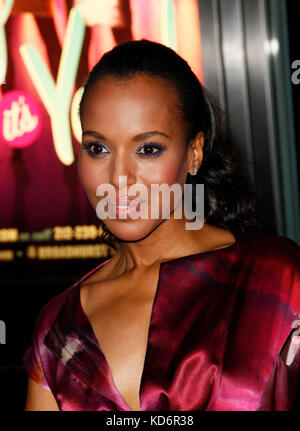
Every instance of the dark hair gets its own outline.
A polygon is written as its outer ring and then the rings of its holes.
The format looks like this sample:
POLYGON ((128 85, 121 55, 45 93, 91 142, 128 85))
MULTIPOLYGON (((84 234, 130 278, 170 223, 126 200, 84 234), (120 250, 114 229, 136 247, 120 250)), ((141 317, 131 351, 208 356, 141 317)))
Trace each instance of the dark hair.
MULTIPOLYGON (((257 194, 245 172, 238 168, 237 154, 231 146, 225 132, 223 113, 207 90, 203 87, 187 62, 173 50, 161 44, 143 39, 123 43, 106 52, 92 70, 84 87, 84 91, 80 104, 80 115, 90 88, 100 80, 106 77, 113 77, 124 80, 143 74, 148 76, 165 80, 166 84, 176 91, 179 102, 178 108, 186 124, 186 136, 187 144, 201 130, 204 134, 203 160, 197 175, 193 176, 187 175, 187 183, 192 183, 204 184, 204 215, 208 224, 217 225, 222 225, 233 231, 256 233, 264 226, 259 222, 257 194)), ((106 234, 104 240, 113 246, 112 235, 103 223, 103 229, 106 234)))

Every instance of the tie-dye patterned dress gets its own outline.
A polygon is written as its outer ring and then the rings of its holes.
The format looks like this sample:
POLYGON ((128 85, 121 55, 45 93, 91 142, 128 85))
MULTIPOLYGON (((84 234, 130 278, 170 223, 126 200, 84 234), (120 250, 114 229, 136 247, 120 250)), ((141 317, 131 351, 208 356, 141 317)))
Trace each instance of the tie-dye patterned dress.
MULTIPOLYGON (((300 247, 292 240, 276 235, 258 235, 233 232, 237 242, 227 248, 186 256, 161 263, 158 282, 151 315, 146 353, 140 386, 140 403, 142 411, 226 411, 291 410, 299 404, 300 369, 300 247)), ((116 387, 108 364, 80 302, 80 284, 105 263, 99 265, 68 289, 51 300, 41 311, 36 323, 31 345, 24 355, 24 365, 28 375, 53 393, 60 410, 65 411, 131 411, 116 387)))

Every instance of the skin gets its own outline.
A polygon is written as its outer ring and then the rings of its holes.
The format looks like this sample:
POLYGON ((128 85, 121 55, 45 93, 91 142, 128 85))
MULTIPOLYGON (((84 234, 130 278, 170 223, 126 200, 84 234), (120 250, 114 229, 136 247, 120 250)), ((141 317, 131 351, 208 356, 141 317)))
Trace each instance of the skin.
MULTIPOLYGON (((91 204, 94 209, 101 198, 96 196, 97 185, 107 183, 112 184, 118 192, 123 190, 119 185, 119 176, 126 176, 128 187, 139 182, 147 187, 149 197, 151 184, 166 184, 171 185, 178 182, 183 187, 194 151, 195 163, 199 164, 202 153, 203 137, 201 133, 193 146, 187 152, 184 134, 185 128, 183 123, 173 106, 178 103, 176 95, 165 87, 162 83, 152 79, 143 77, 121 83, 113 79, 107 79, 94 86, 88 97, 88 102, 84 106, 82 114, 83 143, 104 144, 103 155, 93 158, 81 147, 79 159, 79 175, 91 204), (149 143, 161 144, 165 149, 159 156, 145 157, 140 154, 145 151, 142 146, 149 143), (169 137, 156 134, 146 139, 135 141, 139 135, 151 131, 156 131, 164 134, 169 137), (101 133, 105 138, 100 141, 88 131, 101 133), (100 105, 99 98, 103 101, 100 105)), ((139 241, 154 231, 162 223, 160 219, 138 220, 105 220, 106 225, 116 237, 124 241, 139 241)), ((156 232, 154 240, 160 239, 160 232, 156 232)))
MULTIPOLYGON (((103 266, 83 283, 81 290, 81 304, 92 325, 96 337, 109 365, 116 387, 131 409, 140 410, 139 389, 146 351, 149 326, 161 262, 184 256, 227 247, 234 243, 235 239, 230 232, 207 224, 198 230, 186 230, 185 223, 190 220, 174 218, 174 202, 172 201, 170 218, 127 220, 105 220, 107 227, 121 242, 115 255, 103 266)), ((204 135, 200 130, 187 146, 185 138, 186 126, 178 111, 178 101, 176 92, 159 79, 143 75, 139 75, 126 81, 120 81, 109 77, 93 85, 88 94, 82 109, 82 122, 83 138, 78 163, 79 177, 94 210, 102 197, 95 195, 99 184, 110 183, 119 191, 119 176, 127 175, 127 185, 142 183, 149 191, 152 184, 185 184, 187 173, 200 168, 203 158, 204 135), (146 152, 157 152, 144 146, 150 143, 160 144, 164 150, 157 156, 140 156, 146 152), (93 158, 84 147, 86 143, 95 144, 91 149, 99 153, 93 158), (149 131, 159 132, 146 139, 137 138, 149 131)), ((51 393, 30 381, 26 410, 53 410, 57 405, 51 393)))

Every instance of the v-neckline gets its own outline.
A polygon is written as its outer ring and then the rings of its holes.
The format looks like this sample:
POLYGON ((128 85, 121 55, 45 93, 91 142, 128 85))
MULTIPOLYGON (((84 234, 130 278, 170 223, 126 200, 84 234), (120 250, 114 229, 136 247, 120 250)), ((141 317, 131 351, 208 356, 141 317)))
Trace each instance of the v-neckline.
POLYGON ((234 231, 235 242, 227 247, 213 250, 209 250, 188 255, 181 256, 170 260, 160 262, 159 267, 155 293, 152 305, 147 335, 146 348, 140 382, 138 395, 139 397, 140 410, 134 410, 128 405, 123 396, 115 384, 110 366, 104 353, 98 341, 91 323, 82 306, 81 299, 81 294, 80 296, 82 282, 86 280, 91 275, 111 260, 110 258, 103 262, 88 273, 80 280, 77 286, 77 306, 82 318, 83 318, 87 327, 90 332, 90 337, 97 348, 103 357, 103 362, 106 372, 113 387, 114 392, 117 396, 119 403, 130 411, 143 411, 142 398, 143 391, 144 377, 151 352, 150 348, 151 348, 149 341, 153 326, 153 318, 158 295, 162 288, 162 273, 166 264, 170 264, 185 259, 194 259, 198 256, 204 257, 209 254, 229 251, 232 252, 239 244, 240 234, 235 232, 234 231))
POLYGON ((143 382, 143 378, 146 370, 146 366, 148 361, 150 346, 149 339, 151 331, 153 324, 153 317, 155 306, 157 300, 158 294, 161 289, 161 275, 164 264, 171 261, 160 262, 158 271, 158 275, 154 297, 152 304, 149 323, 148 328, 146 342, 146 348, 141 376, 140 381, 139 389, 138 393, 139 397, 140 410, 134 410, 128 405, 123 396, 117 387, 113 378, 112 372, 110 366, 106 357, 99 343, 92 325, 82 306, 81 300, 80 289, 82 283, 87 277, 87 276, 91 275, 104 264, 109 262, 110 259, 108 259, 95 268, 84 277, 77 286, 78 290, 77 295, 78 309, 85 321, 85 323, 90 332, 90 336, 95 344, 102 355, 104 360, 103 363, 105 367, 105 370, 113 387, 114 391, 117 395, 122 404, 130 411, 142 411, 142 405, 141 398, 143 382))

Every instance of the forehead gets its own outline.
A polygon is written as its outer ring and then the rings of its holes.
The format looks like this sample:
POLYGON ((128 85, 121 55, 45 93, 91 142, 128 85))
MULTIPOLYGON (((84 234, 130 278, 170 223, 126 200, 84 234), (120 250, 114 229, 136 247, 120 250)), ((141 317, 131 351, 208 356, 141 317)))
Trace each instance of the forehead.
POLYGON ((112 77, 107 77, 98 81, 89 88, 83 104, 81 120, 84 128, 90 128, 95 121, 101 126, 115 122, 119 122, 126 126, 133 125, 131 124, 137 122, 147 128, 147 123, 155 122, 157 126, 174 127, 174 121, 180 127, 179 100, 176 92, 169 83, 160 78, 155 78, 145 75, 139 75, 128 79, 119 79, 112 77))

